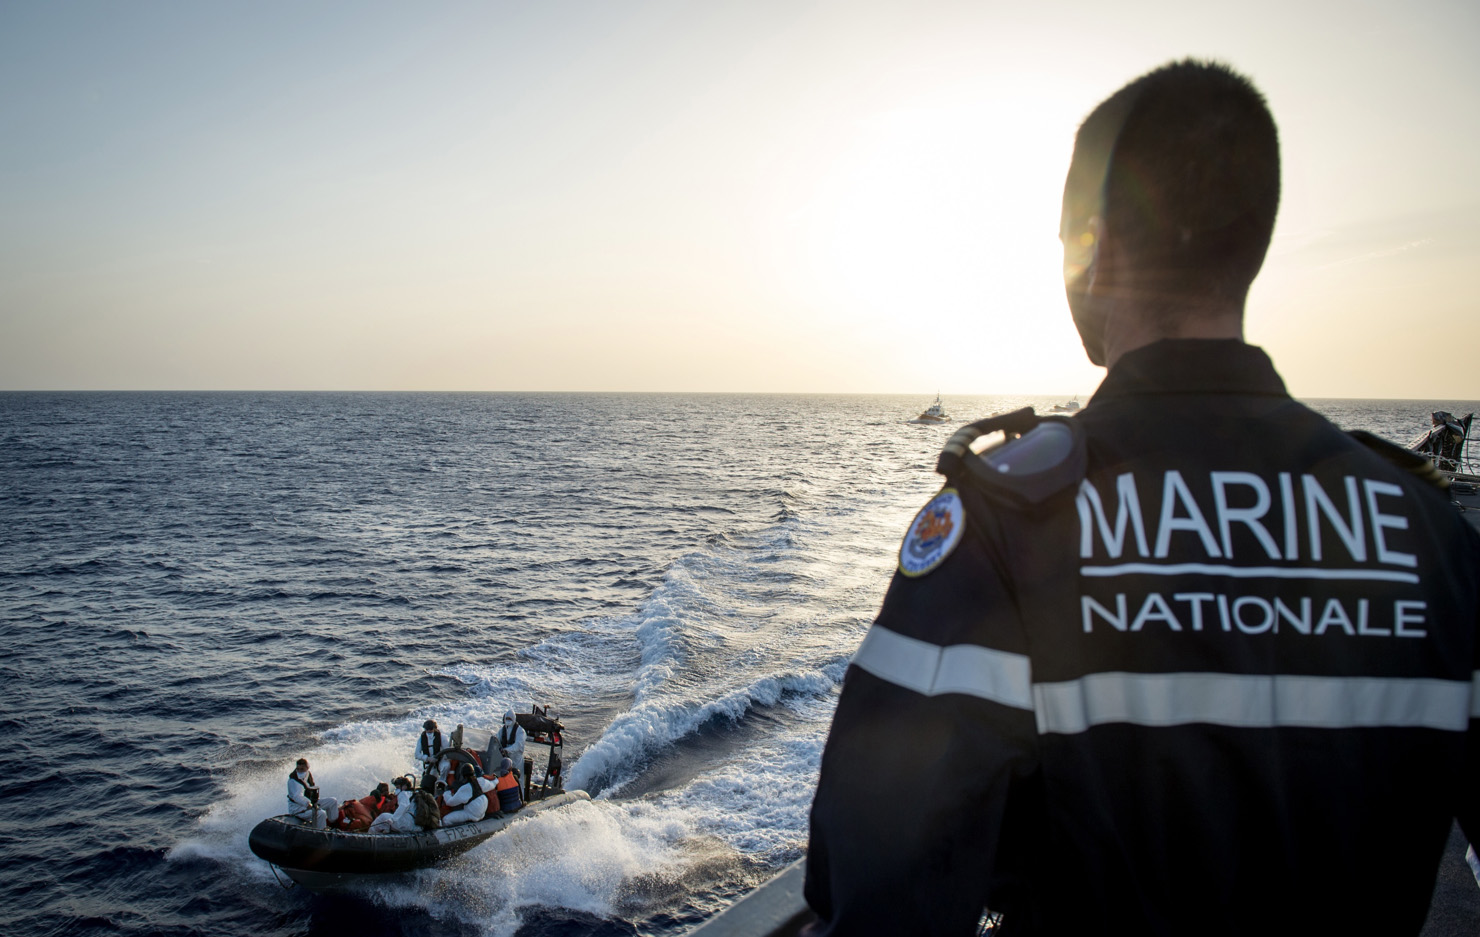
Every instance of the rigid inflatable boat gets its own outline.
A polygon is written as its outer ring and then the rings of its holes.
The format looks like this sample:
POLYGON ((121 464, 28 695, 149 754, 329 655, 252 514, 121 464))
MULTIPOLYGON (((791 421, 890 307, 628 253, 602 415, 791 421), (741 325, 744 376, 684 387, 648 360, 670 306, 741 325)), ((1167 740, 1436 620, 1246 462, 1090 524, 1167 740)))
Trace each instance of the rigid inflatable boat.
MULTIPOLYGON (((525 757, 522 794, 525 805, 517 811, 449 827, 422 829, 409 833, 348 832, 332 828, 318 829, 286 813, 259 822, 249 834, 249 849, 297 883, 316 891, 333 890, 375 877, 395 875, 425 867, 470 850, 521 819, 590 798, 586 791, 564 791, 561 786, 562 725, 538 708, 534 713, 515 716, 527 734, 527 749, 549 746, 542 758, 544 782, 536 785, 532 779, 538 774, 534 758, 525 757)), ((496 764, 497 733, 460 726, 452 736, 458 747, 443 749, 442 754, 455 771, 462 763, 496 764), (487 738, 487 747, 480 751, 475 741, 487 738)))
POLYGON ((334 890, 371 877, 399 874, 421 868, 467 851, 521 819, 577 801, 590 800, 585 791, 571 791, 552 795, 524 807, 515 813, 454 826, 408 833, 372 834, 315 829, 286 814, 261 821, 250 833, 249 844, 253 853, 277 867, 292 880, 313 890, 334 890))

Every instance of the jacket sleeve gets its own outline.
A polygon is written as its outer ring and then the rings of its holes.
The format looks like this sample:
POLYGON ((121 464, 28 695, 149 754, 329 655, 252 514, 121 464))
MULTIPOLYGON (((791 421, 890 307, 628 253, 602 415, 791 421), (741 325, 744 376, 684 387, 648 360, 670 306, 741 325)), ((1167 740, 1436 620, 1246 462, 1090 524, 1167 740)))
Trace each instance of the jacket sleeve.
POLYGON ((1455 818, 1469 843, 1480 853, 1480 582, 1474 572, 1480 561, 1480 534, 1465 521, 1456 526, 1461 532, 1460 543, 1450 545, 1449 555, 1469 558, 1459 561, 1455 578, 1466 592, 1459 606, 1475 608, 1475 620, 1463 623, 1470 628, 1471 648, 1471 681, 1469 717, 1465 739, 1461 775, 1455 779, 1455 818))
POLYGON ((290 779, 287 783, 287 795, 290 802, 299 807, 306 807, 310 806, 310 802, 307 797, 303 785, 294 782, 290 779))
POLYGON ((454 791, 449 791, 443 794, 445 804, 450 807, 462 806, 472 799, 470 786, 464 783, 454 791))
MULTIPOLYGON (((1464 773, 1459 780, 1459 801, 1456 811, 1456 818, 1468 842, 1480 853, 1480 616, 1474 624, 1475 646, 1471 689, 1470 712, 1465 747, 1464 773)), ((1480 538, 1471 535, 1468 542, 1471 556, 1480 556, 1480 538)))
POLYGON ((822 760, 818 788, 812 811, 805 895, 820 919, 812 934, 972 934, 986 906, 1009 914, 1026 900, 1023 884, 1037 817, 1036 730, 1032 711, 1031 674, 1023 631, 991 525, 973 513, 960 543, 938 568, 915 579, 896 573, 879 614, 848 671, 822 760))

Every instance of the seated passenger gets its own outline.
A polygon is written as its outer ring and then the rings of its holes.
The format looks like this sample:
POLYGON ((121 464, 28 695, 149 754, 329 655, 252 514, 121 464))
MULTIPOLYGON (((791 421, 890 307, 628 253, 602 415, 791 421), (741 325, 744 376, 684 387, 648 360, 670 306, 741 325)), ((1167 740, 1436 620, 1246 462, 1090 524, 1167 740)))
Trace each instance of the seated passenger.
POLYGON ((496 785, 498 803, 497 808, 501 813, 512 813, 522 808, 523 804, 518 779, 512 774, 513 764, 510 758, 504 758, 500 763, 496 785))
POLYGON ((358 801, 368 808, 373 819, 384 812, 394 811, 396 804, 396 797, 391 793, 389 784, 381 781, 370 794, 358 801))
POLYGON ((464 764, 459 774, 459 786, 454 790, 450 790, 442 797, 446 806, 456 808, 442 817, 442 826, 452 826, 483 819, 489 804, 488 798, 480 778, 471 764, 464 764))
POLYGON ((301 758, 296 761, 295 770, 288 775, 287 786, 288 814, 317 829, 324 829, 328 818, 327 812, 319 806, 320 792, 309 769, 309 763, 305 758, 301 758))
POLYGON ((370 833, 399 833, 416 832, 418 828, 414 816, 413 784, 410 777, 404 776, 394 779, 395 793, 386 799, 386 809, 374 817, 369 828, 370 833))
POLYGON ((341 806, 338 817, 334 823, 335 828, 347 832, 364 832, 368 830, 373 818, 371 809, 363 800, 349 800, 341 806))
POLYGON ((456 808, 445 804, 445 796, 449 791, 449 785, 440 779, 435 781, 432 793, 440 816, 444 818, 448 814, 454 811, 456 808))

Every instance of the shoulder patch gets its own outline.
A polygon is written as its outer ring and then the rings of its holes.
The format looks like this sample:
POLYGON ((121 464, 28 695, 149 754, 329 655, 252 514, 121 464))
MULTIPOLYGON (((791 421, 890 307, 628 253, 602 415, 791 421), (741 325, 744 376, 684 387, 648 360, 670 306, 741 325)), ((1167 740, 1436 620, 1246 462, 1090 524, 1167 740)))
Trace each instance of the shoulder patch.
POLYGON ((973 424, 958 431, 940 457, 937 468, 953 482, 969 484, 997 502, 1005 501, 1021 506, 1041 503, 1078 484, 1085 476, 1088 464, 1087 447, 1083 425, 1078 419, 1055 416, 1039 418, 1027 410, 973 424), (1001 429, 1009 437, 1001 444, 977 453, 970 444, 987 432, 1001 429))
POLYGON ((917 515, 906 534, 899 553, 899 571, 907 577, 920 577, 934 570, 947 558, 960 541, 965 529, 966 515, 961 499, 954 488, 943 488, 917 515))

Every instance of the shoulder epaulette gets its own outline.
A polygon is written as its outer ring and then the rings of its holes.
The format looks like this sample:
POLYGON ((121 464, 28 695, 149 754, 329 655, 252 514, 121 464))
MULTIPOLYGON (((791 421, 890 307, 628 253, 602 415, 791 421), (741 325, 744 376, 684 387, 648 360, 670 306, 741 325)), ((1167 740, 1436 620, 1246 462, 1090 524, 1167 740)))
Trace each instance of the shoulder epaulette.
POLYGON ((1038 503, 1082 480, 1087 469, 1087 457, 1082 428, 1071 417, 1040 417, 1029 407, 974 422, 958 430, 945 445, 938 459, 936 470, 950 479, 966 478, 988 492, 1002 494, 1020 502, 1038 503), (982 437, 997 432, 1004 433, 1004 442, 979 453, 972 449, 972 444, 982 437))
POLYGON ((1404 448, 1365 430, 1347 431, 1350 437, 1395 466, 1409 471, 1426 482, 1442 490, 1448 489, 1450 482, 1449 477, 1440 472, 1431 459, 1424 455, 1404 448))

